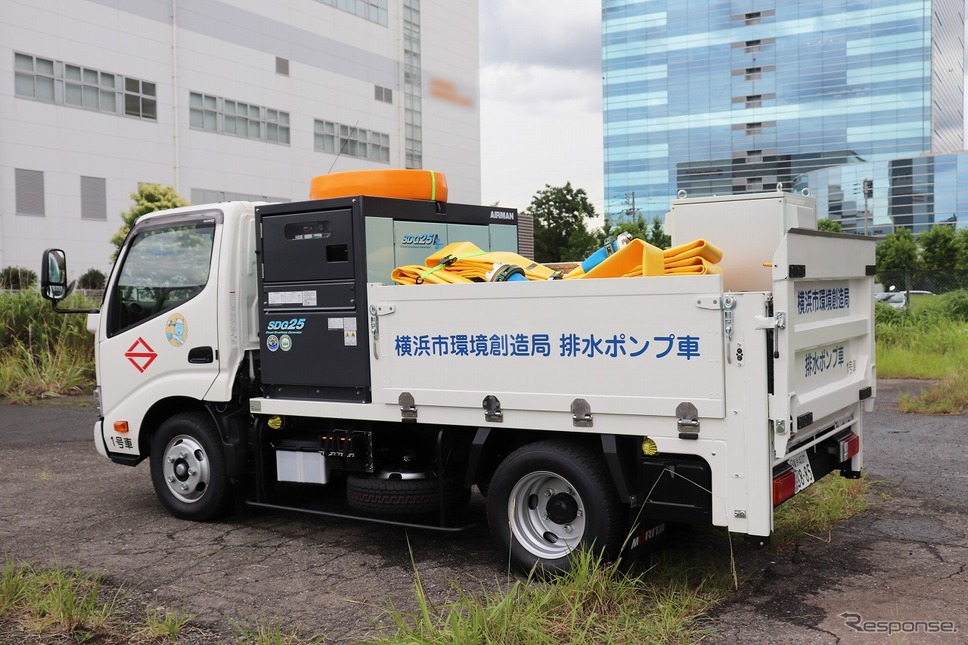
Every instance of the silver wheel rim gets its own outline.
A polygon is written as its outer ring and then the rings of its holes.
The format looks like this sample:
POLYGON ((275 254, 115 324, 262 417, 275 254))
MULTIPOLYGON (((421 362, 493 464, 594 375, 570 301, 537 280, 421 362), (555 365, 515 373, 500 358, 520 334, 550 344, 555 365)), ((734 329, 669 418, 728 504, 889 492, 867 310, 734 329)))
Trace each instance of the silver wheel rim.
POLYGON ((510 531, 516 540, 530 553, 539 558, 551 560, 567 556, 578 546, 585 532, 586 516, 583 503, 572 484, 557 474, 547 471, 537 471, 522 477, 512 488, 509 498, 510 531))
POLYGON ((208 458, 202 445, 194 438, 188 435, 178 435, 169 442, 164 452, 163 459, 163 475, 169 490, 174 497, 185 503, 194 503, 200 500, 205 494, 210 483, 211 474, 208 458))

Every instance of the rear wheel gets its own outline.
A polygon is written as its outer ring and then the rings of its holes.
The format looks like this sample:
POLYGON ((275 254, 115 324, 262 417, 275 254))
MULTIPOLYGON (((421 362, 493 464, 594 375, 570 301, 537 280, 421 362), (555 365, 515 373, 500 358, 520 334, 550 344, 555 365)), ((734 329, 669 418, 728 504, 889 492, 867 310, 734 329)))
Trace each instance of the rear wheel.
POLYGON ((212 421, 203 413, 194 412, 176 415, 163 422, 152 439, 150 463, 152 481, 159 500, 171 514, 179 518, 200 521, 211 519, 224 511, 230 498, 230 487, 226 472, 221 441, 212 421))
POLYGON ((559 572, 567 569, 571 552, 579 548, 592 548, 612 557, 623 539, 623 508, 601 457, 579 445, 557 441, 541 441, 524 446, 513 452, 499 465, 492 478, 487 501, 487 514, 491 532, 504 550, 510 553, 512 563, 524 571, 529 571, 536 566, 548 572, 559 572))

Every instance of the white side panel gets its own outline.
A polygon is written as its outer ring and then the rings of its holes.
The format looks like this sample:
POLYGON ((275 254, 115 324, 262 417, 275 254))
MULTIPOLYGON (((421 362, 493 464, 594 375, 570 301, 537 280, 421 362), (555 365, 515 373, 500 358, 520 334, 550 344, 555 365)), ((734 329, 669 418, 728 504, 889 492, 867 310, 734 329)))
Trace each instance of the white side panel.
POLYGON ((576 397, 588 401, 593 415, 620 414, 675 416, 676 405, 685 400, 694 403, 701 417, 723 418, 724 405, 722 313, 719 309, 720 276, 680 277, 456 285, 368 286, 369 305, 385 313, 378 317, 378 336, 371 357, 373 401, 396 406, 401 392, 412 393, 417 406, 465 407, 481 411, 484 396, 493 395, 499 399, 508 424, 515 410, 567 412, 576 397))
POLYGON ((774 367, 775 385, 769 413, 775 427, 775 457, 781 458, 793 447, 807 440, 856 407, 863 397, 872 398, 876 393, 873 317, 873 276, 866 270, 876 262, 874 241, 854 236, 791 230, 785 237, 774 260, 774 319, 781 315, 785 320, 776 333, 774 367))

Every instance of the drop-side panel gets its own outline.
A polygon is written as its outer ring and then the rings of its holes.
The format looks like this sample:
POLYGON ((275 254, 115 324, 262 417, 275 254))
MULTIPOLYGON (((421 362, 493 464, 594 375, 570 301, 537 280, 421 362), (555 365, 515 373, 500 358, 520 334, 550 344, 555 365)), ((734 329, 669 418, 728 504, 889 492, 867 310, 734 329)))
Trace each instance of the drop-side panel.
POLYGON ((481 410, 484 396, 496 396, 507 418, 510 410, 568 411, 575 398, 587 401, 593 415, 610 414, 660 415, 674 418, 677 405, 685 400, 695 404, 700 417, 724 417, 723 331, 720 276, 663 277, 515 283, 488 283, 461 285, 368 286, 369 311, 377 311, 375 351, 370 354, 374 403, 397 404, 400 393, 411 393, 417 406, 467 407, 481 410))
POLYGON ((808 440, 856 407, 859 401, 871 399, 875 393, 873 310, 873 268, 875 261, 874 241, 854 236, 793 229, 785 236, 774 259, 774 319, 783 316, 782 324, 776 325, 774 344, 774 391, 770 404, 770 416, 773 423, 775 456, 779 459, 792 448, 808 440))

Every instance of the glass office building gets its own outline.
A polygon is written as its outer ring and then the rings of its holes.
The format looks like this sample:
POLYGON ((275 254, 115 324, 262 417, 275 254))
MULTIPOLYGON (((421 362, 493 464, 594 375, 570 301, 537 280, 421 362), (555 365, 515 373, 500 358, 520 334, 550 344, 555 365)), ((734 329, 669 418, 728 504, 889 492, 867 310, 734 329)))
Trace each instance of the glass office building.
POLYGON ((968 153, 941 155, 926 155, 836 166, 817 170, 797 178, 794 184, 794 190, 808 189, 817 200, 818 213, 840 222, 846 232, 875 235, 886 235, 901 227, 909 228, 915 233, 923 232, 936 224, 946 224, 959 228, 968 227, 968 153))
POLYGON ((964 1, 947 0, 903 1, 893 0, 733 0, 603 0, 603 74, 606 213, 616 218, 632 206, 647 217, 664 214, 680 189, 690 196, 729 194, 808 186, 835 210, 839 192, 864 194, 864 178, 874 181, 868 209, 889 196, 887 176, 921 176, 922 154, 958 152, 963 149, 964 1), (834 166, 845 169, 818 174, 817 170, 834 166), (869 171, 850 170, 855 163, 869 171))

